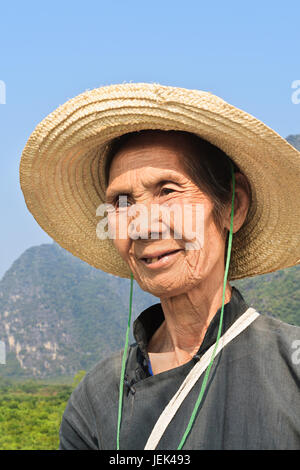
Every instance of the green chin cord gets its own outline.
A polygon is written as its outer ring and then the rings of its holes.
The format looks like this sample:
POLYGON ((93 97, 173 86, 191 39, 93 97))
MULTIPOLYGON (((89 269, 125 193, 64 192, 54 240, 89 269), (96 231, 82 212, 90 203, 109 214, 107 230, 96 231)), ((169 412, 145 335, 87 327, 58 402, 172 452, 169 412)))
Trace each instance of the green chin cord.
MULTIPOLYGON (((205 391, 209 376, 210 371, 213 363, 221 334, 223 321, 223 316, 225 300, 225 292, 227 281, 230 261, 231 253, 233 229, 234 206, 235 190, 235 176, 233 166, 231 163, 232 183, 232 190, 231 213, 230 228, 228 242, 227 255, 224 278, 223 288, 222 305, 217 336, 217 338, 210 362, 207 368, 201 387, 199 395, 192 413, 189 422, 183 435, 177 450, 181 450, 192 427, 205 391)), ((117 450, 120 450, 120 430, 122 414, 123 393, 126 362, 127 353, 131 321, 132 307, 133 279, 133 275, 131 272, 130 294, 129 313, 125 344, 122 361, 119 395, 118 420, 117 425, 117 450)))
POLYGON ((120 382, 119 397, 118 417, 117 430, 117 450, 120 450, 119 446, 120 434, 120 430, 122 413, 123 391, 124 385, 125 369, 127 353, 128 348, 128 344, 130 329, 131 322, 132 306, 133 283, 133 274, 131 273, 130 291, 129 314, 127 327, 125 344, 122 361, 122 365, 120 382))

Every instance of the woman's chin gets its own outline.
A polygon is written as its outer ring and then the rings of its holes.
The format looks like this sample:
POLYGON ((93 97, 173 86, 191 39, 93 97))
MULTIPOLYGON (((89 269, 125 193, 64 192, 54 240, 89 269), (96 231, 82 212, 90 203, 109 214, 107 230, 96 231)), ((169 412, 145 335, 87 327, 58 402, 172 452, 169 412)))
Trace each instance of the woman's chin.
POLYGON ((167 263, 160 265, 155 261, 148 265, 140 261, 133 266, 134 277, 138 283, 141 289, 159 298, 175 296, 185 293, 200 283, 199 274, 197 271, 197 276, 191 276, 190 269, 187 270, 183 259, 180 257, 181 253, 179 251, 179 254, 171 260, 167 260, 167 263))
POLYGON ((193 287, 193 283, 191 284, 190 280, 184 281, 184 276, 181 274, 179 277, 178 275, 163 273, 165 274, 158 274, 150 279, 144 278, 137 281, 141 289, 149 293, 154 296, 161 298, 166 298, 176 296, 185 293, 193 287))

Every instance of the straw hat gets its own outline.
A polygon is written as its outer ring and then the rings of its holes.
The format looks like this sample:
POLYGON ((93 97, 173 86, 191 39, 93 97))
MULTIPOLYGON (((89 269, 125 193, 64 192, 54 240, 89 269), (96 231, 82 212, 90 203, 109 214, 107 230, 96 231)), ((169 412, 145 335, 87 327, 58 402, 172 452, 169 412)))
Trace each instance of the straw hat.
POLYGON ((130 277, 130 270, 113 245, 111 239, 99 240, 95 229, 102 218, 96 215, 96 209, 105 199, 104 160, 112 139, 125 133, 147 129, 182 130, 196 134, 223 150, 239 167, 247 177, 251 185, 253 199, 244 225, 233 237, 232 254, 229 279, 237 279, 270 272, 300 263, 300 205, 299 201, 300 179, 300 153, 277 133, 249 114, 227 103, 220 98, 208 92, 144 83, 126 83, 106 86, 83 93, 61 105, 38 125, 30 137, 23 151, 20 164, 20 182, 27 206, 39 225, 62 247, 94 267, 121 277, 130 277))

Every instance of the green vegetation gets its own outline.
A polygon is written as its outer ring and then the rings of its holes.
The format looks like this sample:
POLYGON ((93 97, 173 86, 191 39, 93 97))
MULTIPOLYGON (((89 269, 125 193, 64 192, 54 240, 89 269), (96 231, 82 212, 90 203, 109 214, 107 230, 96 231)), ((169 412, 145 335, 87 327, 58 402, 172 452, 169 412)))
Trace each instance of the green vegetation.
POLYGON ((295 266, 286 269, 263 275, 232 282, 231 284, 236 286, 239 289, 248 305, 252 306, 262 314, 269 315, 277 318, 284 322, 294 325, 300 326, 300 266, 295 266))
POLYGON ((0 377, 0 450, 54 450, 58 449, 59 443, 59 429, 63 413, 72 391, 78 384, 84 375, 86 371, 79 371, 74 377, 72 385, 66 384, 42 383, 34 380, 29 380, 25 382, 8 380, 0 377))

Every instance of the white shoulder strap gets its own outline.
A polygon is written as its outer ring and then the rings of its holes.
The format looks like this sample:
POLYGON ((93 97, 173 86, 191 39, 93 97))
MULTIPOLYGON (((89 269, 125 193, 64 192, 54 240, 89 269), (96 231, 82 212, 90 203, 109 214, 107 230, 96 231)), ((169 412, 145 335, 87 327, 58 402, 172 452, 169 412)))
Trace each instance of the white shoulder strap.
MULTIPOLYGON (((206 351, 187 376, 176 393, 165 408, 157 421, 145 446, 144 450, 154 450, 160 440, 168 425, 171 421, 182 403, 203 372, 206 370, 209 365, 215 344, 206 351)), ((234 338, 250 325, 260 314, 253 308, 249 308, 244 314, 240 316, 228 330, 220 337, 217 349, 216 348, 215 356, 234 338)))

